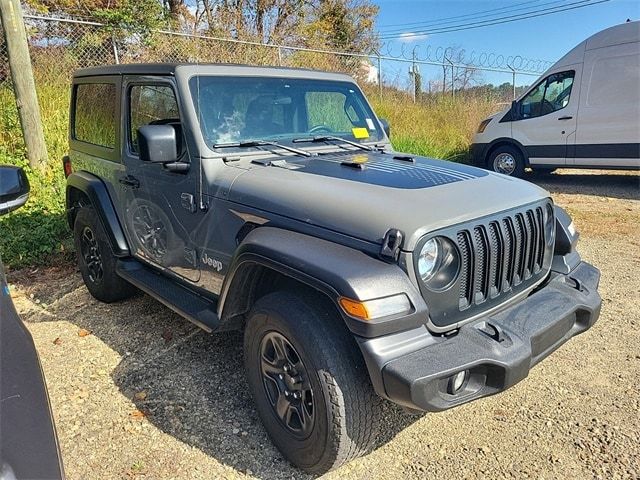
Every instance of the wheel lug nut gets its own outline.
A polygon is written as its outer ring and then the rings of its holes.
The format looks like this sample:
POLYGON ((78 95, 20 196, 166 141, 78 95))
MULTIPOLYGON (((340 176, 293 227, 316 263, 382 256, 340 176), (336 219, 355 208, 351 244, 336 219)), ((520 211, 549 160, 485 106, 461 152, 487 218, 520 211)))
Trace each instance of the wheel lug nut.
POLYGON ((287 373, 291 370, 291 366, 289 364, 285 364, 283 367, 284 372, 287 373))
MULTIPOLYGON (((285 391, 284 393, 285 397, 287 397, 291 394, 290 393, 289 391, 285 391)), ((295 393, 294 396, 295 398, 295 393)))
POLYGON ((300 392, 294 392, 293 395, 294 399, 300 399, 301 397, 301 396, 300 392))
POLYGON ((284 378, 283 374, 279 374, 278 377, 280 380, 283 380, 284 378))
POLYGON ((302 381, 302 377, 298 375, 298 376, 293 377, 292 380, 294 384, 300 383, 302 381))

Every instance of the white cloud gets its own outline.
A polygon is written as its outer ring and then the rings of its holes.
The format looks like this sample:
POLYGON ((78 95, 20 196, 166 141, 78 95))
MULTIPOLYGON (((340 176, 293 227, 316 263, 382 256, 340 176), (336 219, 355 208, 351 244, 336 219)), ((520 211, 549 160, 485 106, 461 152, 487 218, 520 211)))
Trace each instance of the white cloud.
POLYGON ((404 32, 404 33, 399 34, 398 41, 406 43, 409 43, 421 40, 428 38, 428 34, 418 34, 410 32, 404 32))

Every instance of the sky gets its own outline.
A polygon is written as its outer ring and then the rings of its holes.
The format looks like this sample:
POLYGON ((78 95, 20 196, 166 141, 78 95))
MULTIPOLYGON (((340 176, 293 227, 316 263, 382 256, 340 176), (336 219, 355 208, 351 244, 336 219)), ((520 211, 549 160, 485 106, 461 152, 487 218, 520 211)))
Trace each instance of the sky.
MULTIPOLYGON (((640 0, 612 0, 545 16, 472 29, 464 26, 458 31, 446 33, 432 33, 425 36, 408 35, 407 32, 432 29, 434 26, 414 25, 419 22, 436 22, 448 26, 478 22, 498 17, 505 17, 552 7, 580 5, 590 1, 564 0, 373 0, 380 8, 376 26, 383 36, 392 30, 394 35, 404 34, 401 38, 384 40, 396 56, 404 48, 407 55, 411 56, 412 49, 417 46, 417 57, 424 57, 429 46, 433 55, 438 47, 460 47, 469 52, 473 51, 500 54, 506 57, 518 55, 530 59, 541 59, 554 62, 583 40, 601 30, 625 21, 640 19, 640 0)), ((384 78, 394 75, 406 74, 409 66, 398 62, 386 62, 382 65, 384 78)), ((483 81, 499 84, 511 80, 511 75, 504 73, 483 73, 483 81)), ((442 67, 420 67, 424 79, 439 79, 442 75, 442 67)), ((515 82, 520 85, 532 83, 536 77, 523 75, 515 82)))

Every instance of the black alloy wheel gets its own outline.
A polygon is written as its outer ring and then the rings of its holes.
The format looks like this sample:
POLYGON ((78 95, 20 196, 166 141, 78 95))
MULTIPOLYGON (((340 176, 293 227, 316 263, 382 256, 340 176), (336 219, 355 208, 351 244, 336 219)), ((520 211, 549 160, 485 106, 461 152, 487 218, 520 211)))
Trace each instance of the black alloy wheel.
POLYGON ((90 281, 94 283, 98 283, 102 281, 104 274, 103 262, 101 257, 97 240, 95 235, 89 226, 85 226, 82 233, 81 240, 81 254, 85 263, 90 281))
POLYGON ((261 369, 265 391, 275 414, 285 428, 289 430, 295 437, 302 439, 307 438, 312 432, 315 420, 315 414, 313 392, 306 367, 293 346, 285 336, 278 332, 271 331, 264 336, 261 342, 261 369))

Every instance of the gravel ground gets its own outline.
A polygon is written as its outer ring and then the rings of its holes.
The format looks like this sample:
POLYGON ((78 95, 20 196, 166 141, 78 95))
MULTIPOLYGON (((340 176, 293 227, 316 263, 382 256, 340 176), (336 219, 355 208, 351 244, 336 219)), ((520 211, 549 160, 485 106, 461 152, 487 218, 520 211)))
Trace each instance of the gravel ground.
MULTIPOLYGON (((207 335, 145 295, 116 305, 102 305, 91 298, 73 267, 60 266, 41 270, 12 272, 9 276, 16 304, 35 340, 47 380, 67 475, 71 479, 185 479, 254 477, 259 478, 306 478, 280 456, 268 439, 254 411, 243 375, 240 333, 207 335)), ((553 192, 556 202, 570 210, 582 235, 580 249, 584 258, 602 269, 601 293, 604 301, 601 319, 590 331, 572 340, 532 371, 529 377, 506 393, 438 414, 410 417, 389 404, 386 414, 387 431, 374 452, 330 474, 326 478, 587 478, 640 478, 640 234, 640 178, 638 174, 564 171, 534 180, 553 192)))

